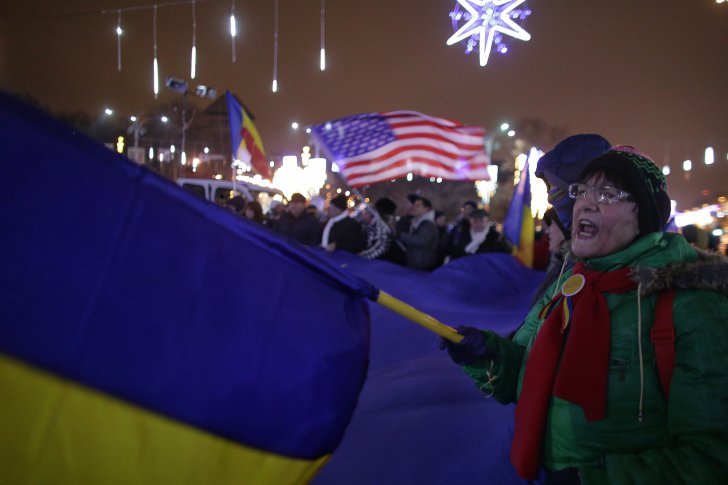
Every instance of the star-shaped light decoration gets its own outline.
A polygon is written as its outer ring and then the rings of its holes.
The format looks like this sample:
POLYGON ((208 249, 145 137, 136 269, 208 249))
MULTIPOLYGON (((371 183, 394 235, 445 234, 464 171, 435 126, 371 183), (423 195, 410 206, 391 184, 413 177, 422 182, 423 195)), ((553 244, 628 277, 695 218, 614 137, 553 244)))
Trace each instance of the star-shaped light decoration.
POLYGON ((456 0, 467 12, 462 12, 457 5, 450 15, 455 27, 462 18, 467 21, 447 40, 447 45, 452 45, 468 38, 466 52, 470 53, 478 40, 480 49, 480 66, 486 66, 495 41, 497 51, 503 54, 508 51, 507 47, 502 40, 501 33, 523 41, 529 41, 531 37, 522 27, 515 23, 514 19, 525 19, 531 12, 527 9, 515 9, 527 0, 456 0))

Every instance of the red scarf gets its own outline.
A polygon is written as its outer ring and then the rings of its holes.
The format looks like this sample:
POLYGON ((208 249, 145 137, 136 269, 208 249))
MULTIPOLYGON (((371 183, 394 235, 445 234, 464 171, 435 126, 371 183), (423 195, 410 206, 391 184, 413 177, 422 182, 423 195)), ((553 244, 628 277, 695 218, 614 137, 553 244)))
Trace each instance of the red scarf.
MULTIPOLYGON (((600 420, 605 417, 610 343, 610 315, 604 293, 625 293, 637 288, 637 284, 628 278, 630 267, 606 273, 589 270, 581 263, 577 263, 572 274, 584 276, 584 286, 575 293, 564 290, 571 297, 560 293, 549 303, 550 312, 538 333, 527 360, 524 378, 515 414, 515 432, 511 452, 511 460, 521 478, 533 480, 537 477, 541 460, 541 450, 549 403, 552 395, 581 406, 588 421, 600 420), (568 339, 564 343, 567 326, 570 326, 568 339), (567 315, 573 305, 573 315, 567 315)), ((573 277, 572 283, 582 277, 573 277)))

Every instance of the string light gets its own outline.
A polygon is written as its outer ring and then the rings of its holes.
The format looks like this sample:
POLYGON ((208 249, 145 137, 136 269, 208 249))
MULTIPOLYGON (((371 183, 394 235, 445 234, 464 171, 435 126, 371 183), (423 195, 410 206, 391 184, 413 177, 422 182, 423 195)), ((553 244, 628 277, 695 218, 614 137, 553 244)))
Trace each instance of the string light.
POLYGON ((705 150, 704 158, 704 162, 706 165, 710 165, 714 163, 714 149, 711 147, 707 147, 705 150))
POLYGON ((321 20, 320 45, 321 45, 320 52, 320 70, 324 71, 326 67, 325 42, 325 0, 321 0, 321 8, 320 12, 321 20))
POLYGON ((191 62, 191 68, 190 75, 191 79, 195 79, 196 75, 196 5, 194 1, 192 3, 192 39, 191 62))
POLYGON ((157 5, 154 5, 153 16, 153 48, 154 52, 153 69, 153 84, 154 98, 157 99, 159 91, 159 73, 158 69, 157 48, 157 5))
POLYGON ((120 72, 121 70, 121 36, 123 32, 121 25, 121 10, 117 10, 117 26, 116 30, 117 38, 117 71, 120 72))
POLYGON ((230 30, 232 50, 232 62, 235 63, 236 61, 236 37, 237 31, 236 27, 235 10, 235 0, 232 0, 231 5, 230 26, 230 30))
POLYGON ((276 93, 278 89, 277 76, 278 50, 278 0, 274 0, 274 48, 273 67, 273 71, 272 92, 276 93))

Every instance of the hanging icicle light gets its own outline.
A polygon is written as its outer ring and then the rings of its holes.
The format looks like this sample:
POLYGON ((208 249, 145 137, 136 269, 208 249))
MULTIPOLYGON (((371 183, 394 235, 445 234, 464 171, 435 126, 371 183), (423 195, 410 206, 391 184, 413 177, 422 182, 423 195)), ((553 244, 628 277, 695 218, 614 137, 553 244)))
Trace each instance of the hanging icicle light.
POLYGON ((117 25, 116 29, 117 39, 117 71, 121 72, 121 36, 123 32, 121 25, 121 11, 120 8, 117 12, 117 25))
POLYGON ((326 67, 325 44, 325 0, 321 0, 321 8, 320 12, 321 20, 320 45, 321 43, 320 54, 320 70, 324 71, 326 67))
POLYGON ((232 62, 235 63, 236 61, 236 36, 237 32, 235 14, 235 0, 232 0, 231 5, 230 25, 230 29, 232 52, 232 62))
POLYGON ((278 89, 277 76, 278 50, 278 0, 274 0, 274 46, 273 67, 273 71, 272 92, 276 93, 278 89))
POLYGON ((192 38, 191 61, 191 66, 190 75, 191 79, 195 79, 196 75, 196 12, 196 6, 195 1, 192 1, 192 38))
POLYGON ((153 16, 153 48, 154 52, 153 69, 153 86, 154 96, 156 100, 158 98, 159 88, 159 75, 157 53, 157 5, 154 5, 153 16))

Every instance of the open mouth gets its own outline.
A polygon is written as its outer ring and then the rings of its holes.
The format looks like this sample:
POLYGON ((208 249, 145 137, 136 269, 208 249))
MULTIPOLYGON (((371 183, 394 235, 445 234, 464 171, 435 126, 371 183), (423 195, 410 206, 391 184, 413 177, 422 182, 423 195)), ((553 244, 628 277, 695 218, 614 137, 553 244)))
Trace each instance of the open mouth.
POLYGON ((598 230, 597 226, 591 222, 583 219, 578 222, 578 230, 577 235, 581 238, 589 238, 593 237, 597 234, 598 230))

